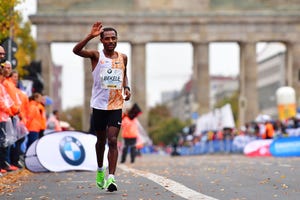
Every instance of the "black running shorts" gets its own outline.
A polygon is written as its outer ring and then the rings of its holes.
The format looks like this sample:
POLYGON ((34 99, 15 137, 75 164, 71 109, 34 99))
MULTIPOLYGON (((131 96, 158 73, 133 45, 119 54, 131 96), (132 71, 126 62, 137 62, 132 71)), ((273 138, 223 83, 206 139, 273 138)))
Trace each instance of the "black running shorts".
POLYGON ((106 130, 107 127, 111 126, 115 127, 120 128, 122 120, 122 109, 114 110, 101 110, 93 108, 92 118, 94 125, 95 131, 101 131, 106 130))

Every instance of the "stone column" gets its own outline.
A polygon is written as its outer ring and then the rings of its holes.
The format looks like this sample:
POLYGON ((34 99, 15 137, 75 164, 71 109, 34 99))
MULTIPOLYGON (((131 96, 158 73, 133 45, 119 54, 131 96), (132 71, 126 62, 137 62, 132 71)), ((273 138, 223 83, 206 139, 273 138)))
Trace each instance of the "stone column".
POLYGON ((256 43, 241 43, 240 46, 240 81, 239 112, 239 126, 243 125, 247 122, 249 122, 255 119, 259 112, 258 109, 258 105, 257 82, 257 74, 256 51, 256 43))
POLYGON ((209 112, 210 108, 210 85, 209 64, 209 48, 208 43, 193 43, 193 75, 192 79, 193 85, 193 91, 195 98, 195 99, 198 103, 198 111, 200 115, 209 112))
POLYGON ((140 107, 141 108, 143 113, 139 118, 141 123, 147 131, 148 113, 146 97, 147 92, 146 91, 146 48, 145 43, 131 43, 131 59, 132 57, 131 66, 131 80, 128 81, 131 83, 131 94, 132 92, 131 101, 133 103, 137 103, 140 107))
MULTIPOLYGON (((83 80, 84 87, 84 91, 83 100, 84 104, 82 114, 82 130, 84 131, 88 131, 90 127, 90 118, 91 114, 90 101, 92 89, 93 79, 92 74, 92 70, 91 63, 90 59, 86 58, 85 57, 83 62, 84 64, 83 74, 84 72, 84 82, 83 80)), ((98 43, 94 42, 94 43, 91 42, 86 45, 87 50, 88 49, 98 49, 98 43)))
POLYGON ((296 95, 296 100, 297 108, 300 104, 300 92, 299 94, 300 88, 300 41, 298 42, 288 43, 287 46, 287 57, 289 58, 287 61, 287 66, 290 66, 287 68, 290 68, 291 72, 289 81, 288 82, 289 86, 293 87, 295 89, 296 95))
POLYGON ((286 46, 285 64, 285 80, 284 84, 286 84, 283 86, 288 86, 292 87, 293 83, 293 60, 292 51, 293 47, 292 43, 287 43, 286 46))
POLYGON ((53 66, 51 52, 51 43, 47 42, 39 42, 37 45, 37 60, 40 61, 41 61, 42 71, 42 76, 44 83, 44 88, 43 92, 44 94, 53 98, 53 89, 52 85, 53 81, 53 66))

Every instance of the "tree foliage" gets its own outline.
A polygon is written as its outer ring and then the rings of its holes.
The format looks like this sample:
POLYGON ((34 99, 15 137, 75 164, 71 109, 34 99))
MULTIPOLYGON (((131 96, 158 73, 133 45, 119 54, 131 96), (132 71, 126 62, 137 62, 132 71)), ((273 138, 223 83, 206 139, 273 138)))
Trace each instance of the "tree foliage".
POLYGON ((27 73, 24 69, 24 67, 29 65, 32 61, 34 61, 36 56, 35 54, 37 45, 34 39, 31 35, 31 24, 30 22, 26 22, 20 27, 16 31, 16 42, 18 45, 18 50, 16 54, 16 57, 18 61, 17 70, 19 73, 21 77, 27 73))
POLYGON ((61 113, 60 118, 62 121, 66 121, 66 122, 70 123, 71 127, 72 127, 76 130, 82 131, 82 114, 83 110, 81 106, 76 106, 78 107, 73 107, 65 110, 62 112, 61 113))
POLYGON ((171 115, 169 111, 166 106, 160 105, 155 106, 157 107, 152 108, 149 112, 149 135, 155 145, 160 144, 166 145, 171 143, 177 135, 186 125, 186 123, 181 121, 178 119, 171 117, 171 115))
POLYGON ((20 3, 20 0, 0 0, 0 14, 1 12, 0 19, 0 28, 1 26, 0 33, 0 41, 2 41, 7 37, 8 37, 10 33, 11 27, 17 27, 18 25, 19 20, 20 16, 18 12, 14 10, 14 7, 20 3))
POLYGON ((30 64, 35 58, 36 43, 33 38, 31 34, 31 26, 30 22, 23 23, 23 19, 20 12, 16 11, 14 8, 22 2, 21 0, 0 0, 0 14, 1 12, 0 19, 0 43, 3 43, 6 38, 12 37, 18 46, 18 49, 15 55, 17 59, 18 63, 16 69, 21 77, 27 73, 24 67, 30 64))
POLYGON ((156 106, 149 111, 149 122, 148 126, 151 127, 155 127, 155 125, 157 125, 160 121, 171 117, 171 115, 167 107, 162 105, 158 105, 156 106))

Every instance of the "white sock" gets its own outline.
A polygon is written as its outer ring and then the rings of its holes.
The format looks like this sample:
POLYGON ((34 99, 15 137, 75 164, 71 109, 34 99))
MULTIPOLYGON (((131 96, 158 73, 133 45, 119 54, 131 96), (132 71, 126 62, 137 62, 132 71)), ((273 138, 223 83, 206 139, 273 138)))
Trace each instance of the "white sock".
POLYGON ((98 166, 98 171, 105 171, 105 167, 104 167, 99 168, 98 166))
POLYGON ((109 174, 108 176, 108 180, 109 178, 113 178, 114 180, 115 176, 113 174, 109 174))

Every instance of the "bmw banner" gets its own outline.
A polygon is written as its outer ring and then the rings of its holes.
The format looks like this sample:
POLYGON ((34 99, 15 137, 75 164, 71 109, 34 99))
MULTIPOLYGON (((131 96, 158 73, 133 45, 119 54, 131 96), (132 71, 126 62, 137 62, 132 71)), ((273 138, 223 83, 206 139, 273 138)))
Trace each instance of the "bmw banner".
POLYGON ((33 172, 48 172, 49 170, 42 166, 37 157, 36 152, 36 148, 37 142, 40 140, 36 140, 36 141, 32 143, 26 152, 25 157, 25 164, 26 168, 33 172))
MULTIPOLYGON (((97 140, 96 136, 82 132, 76 131, 62 131, 60 132, 53 132, 44 136, 35 143, 36 147, 34 148, 36 152, 30 154, 37 155, 34 162, 41 164, 37 168, 43 171, 43 168, 54 172, 58 172, 72 170, 85 170, 96 171, 97 167, 96 155, 95 148, 96 140, 97 140)), ((38 171, 35 169, 30 169, 29 166, 32 167, 32 163, 29 162, 33 160, 32 156, 26 154, 25 162, 27 168, 32 171, 38 171)), ((106 147, 104 158, 104 166, 107 166, 107 149, 106 147)), ((28 150, 32 147, 33 143, 28 150)))

